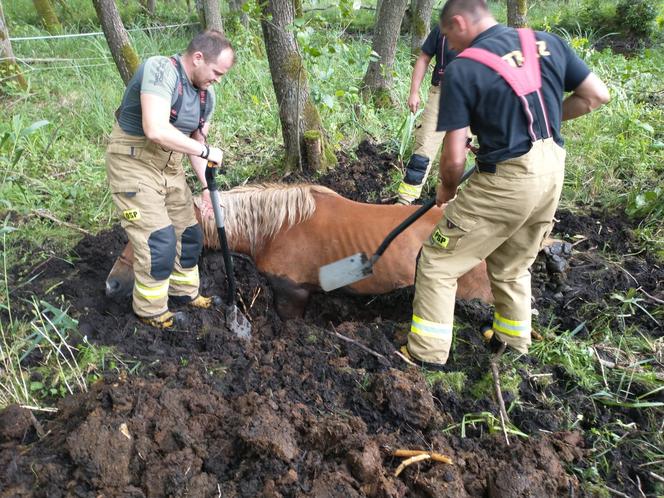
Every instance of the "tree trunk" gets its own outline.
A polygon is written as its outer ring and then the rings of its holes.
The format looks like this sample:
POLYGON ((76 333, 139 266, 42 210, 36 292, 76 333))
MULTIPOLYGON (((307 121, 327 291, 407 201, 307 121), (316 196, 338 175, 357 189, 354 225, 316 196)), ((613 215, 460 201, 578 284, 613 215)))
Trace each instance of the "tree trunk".
POLYGON ((295 37, 292 30, 288 29, 294 21, 294 5, 292 0, 268 0, 263 4, 261 23, 272 80, 278 104, 283 139, 286 151, 285 162, 286 172, 291 172, 296 168, 300 170, 305 169, 311 170, 318 159, 308 160, 305 142, 305 133, 309 140, 319 137, 321 143, 320 147, 321 157, 318 166, 319 170, 324 170, 336 164, 336 159, 326 139, 318 110, 310 99, 307 81, 307 76, 295 37))
POLYGON ((245 28, 249 26, 249 18, 246 12, 244 12, 243 7, 247 0, 229 0, 229 5, 230 11, 237 20, 238 18, 240 22, 245 28))
POLYGON ((139 58, 129 39, 128 34, 124 27, 114 0, 93 0, 94 5, 109 47, 117 67, 126 86, 139 65, 139 58))
POLYGON ((521 27, 527 27, 527 0, 507 0, 507 22, 508 26, 520 28, 521 27))
POLYGON ((27 83, 18 65, 16 64, 6 23, 5 21, 2 2, 0 0, 0 85, 0 89, 9 85, 6 84, 14 82, 22 89, 27 88, 27 83))
POLYGON ((429 33, 430 29, 431 18, 433 7, 433 0, 414 0, 414 8, 411 15, 411 53, 415 58, 420 54, 421 47, 429 33))
POLYGON ((224 34, 223 22, 222 21, 219 0, 196 0, 196 3, 201 23, 205 29, 214 29, 224 34))
POLYGON ((141 3, 150 16, 154 16, 155 14, 156 4, 156 0, 141 0, 141 3))
POLYGON ((372 46, 373 51, 379 55, 378 60, 370 61, 368 68, 363 81, 362 92, 365 98, 373 98, 375 105, 379 107, 393 106, 394 102, 391 94, 392 80, 392 71, 400 27, 407 4, 407 0, 383 0, 377 17, 372 46))
POLYGON ((51 0, 33 0, 34 5, 40 18, 42 23, 47 31, 51 34, 57 34, 62 32, 62 27, 53 7, 51 0))

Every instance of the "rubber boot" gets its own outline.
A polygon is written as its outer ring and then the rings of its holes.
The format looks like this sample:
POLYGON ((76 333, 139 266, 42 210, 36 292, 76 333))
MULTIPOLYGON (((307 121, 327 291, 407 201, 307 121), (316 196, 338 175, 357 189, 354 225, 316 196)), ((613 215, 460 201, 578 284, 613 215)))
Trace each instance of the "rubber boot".
POLYGON ((180 312, 174 313, 167 311, 162 314, 155 317, 139 317, 140 321, 145 324, 161 330, 169 330, 185 326, 187 323, 187 318, 185 314, 180 312))
POLYGON ((403 345, 400 349, 401 354, 409 360, 426 370, 433 371, 444 371, 444 365, 440 364, 426 362, 418 359, 411 355, 408 349, 407 345, 403 345))
POLYGON ((196 298, 191 298, 187 296, 171 296, 170 299, 175 306, 181 306, 185 305, 201 309, 211 309, 217 307, 219 307, 224 303, 220 296, 215 295, 207 297, 199 294, 196 298))

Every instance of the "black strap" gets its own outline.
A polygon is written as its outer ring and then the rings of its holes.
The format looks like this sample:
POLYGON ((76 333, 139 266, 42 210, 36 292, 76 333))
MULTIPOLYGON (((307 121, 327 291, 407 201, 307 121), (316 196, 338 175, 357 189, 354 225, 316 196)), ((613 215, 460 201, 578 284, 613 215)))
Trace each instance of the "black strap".
MULTIPOLYGON (((184 76, 182 73, 182 68, 179 59, 175 56, 171 56, 170 59, 171 62, 177 70, 178 77, 177 84, 177 98, 171 109, 169 121, 172 124, 176 122, 182 105, 183 93, 183 82, 184 76)), ((208 96, 207 90, 199 90, 200 109, 198 130, 201 131, 205 123, 205 119, 208 96)))

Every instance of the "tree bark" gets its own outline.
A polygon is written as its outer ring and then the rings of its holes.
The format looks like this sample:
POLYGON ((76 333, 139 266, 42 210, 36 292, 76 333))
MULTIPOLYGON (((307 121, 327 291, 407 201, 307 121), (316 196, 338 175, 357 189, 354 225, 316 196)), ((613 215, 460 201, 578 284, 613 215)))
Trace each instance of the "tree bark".
POLYGON ((2 2, 0 0, 0 85, 0 89, 7 86, 7 83, 16 82, 21 89, 27 88, 27 83, 19 67, 16 63, 13 52, 7 26, 5 21, 2 2))
POLYGON ((527 27, 527 0, 507 0, 507 22, 508 26, 520 28, 521 27, 527 27))
POLYGON ((196 3, 201 23, 206 29, 214 29, 224 34, 223 22, 221 16, 219 0, 196 0, 196 3))
POLYGON ((57 34, 62 32, 62 27, 54 9, 53 5, 50 0, 33 0, 34 5, 40 18, 42 23, 47 31, 51 34, 57 34))
POLYGON ((123 81, 126 85, 129 81, 139 65, 139 58, 129 39, 128 33, 124 27, 114 0, 93 0, 94 5, 104 33, 112 55, 123 81))
POLYGON ((321 141, 321 159, 318 168, 324 170, 336 164, 336 158, 327 142, 318 110, 310 98, 307 80, 307 76, 295 37, 292 31, 288 29, 293 24, 295 12, 292 0, 267 0, 262 6, 261 25, 273 84, 279 109, 279 113, 285 150, 285 167, 287 174, 297 168, 310 170, 313 166, 308 160, 306 152, 305 135, 311 139, 317 135, 321 141))
POLYGON ((414 0, 414 7, 411 16, 411 53, 415 58, 420 54, 421 47, 429 33, 430 29, 432 11, 434 0, 414 0))
POLYGON ((156 0, 141 0, 141 2, 143 6, 151 17, 155 15, 156 4, 156 0))
POLYGON ((386 107, 395 105, 391 94, 392 80, 392 71, 400 27, 407 4, 407 0, 383 0, 377 16, 372 46, 373 51, 379 55, 379 59, 375 61, 370 61, 368 68, 363 80, 362 91, 365 98, 373 98, 376 107, 386 107))
POLYGON ((239 19, 239 21, 245 28, 249 26, 249 18, 246 12, 243 11, 243 7, 247 0, 229 0, 229 5, 230 11, 236 19, 239 19))

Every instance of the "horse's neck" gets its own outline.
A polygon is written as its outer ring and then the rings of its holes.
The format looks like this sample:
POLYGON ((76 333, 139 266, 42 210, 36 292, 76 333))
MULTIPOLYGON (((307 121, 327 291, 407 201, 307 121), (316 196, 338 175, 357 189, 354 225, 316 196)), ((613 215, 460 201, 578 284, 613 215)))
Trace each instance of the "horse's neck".
MULTIPOLYGON (((215 250, 220 250, 220 242, 216 225, 212 212, 207 216, 203 217, 200 211, 197 202, 194 207, 196 217, 203 231, 204 241, 203 240, 204 247, 215 250)), ((248 238, 239 236, 240 235, 235 233, 233 237, 227 237, 228 244, 231 251, 252 256, 251 246, 248 238)))

